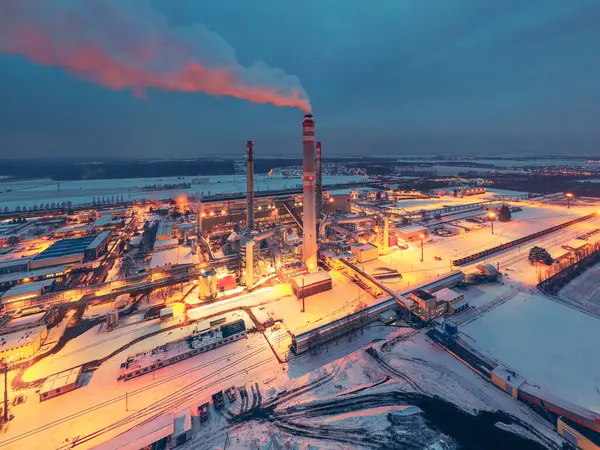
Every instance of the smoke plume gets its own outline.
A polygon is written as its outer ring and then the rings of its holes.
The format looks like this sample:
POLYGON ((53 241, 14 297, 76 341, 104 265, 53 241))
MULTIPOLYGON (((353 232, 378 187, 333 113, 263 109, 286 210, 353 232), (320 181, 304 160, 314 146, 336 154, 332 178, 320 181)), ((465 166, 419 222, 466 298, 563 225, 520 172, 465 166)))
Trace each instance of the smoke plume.
POLYGON ((200 24, 179 27, 170 25, 164 16, 150 6, 149 1, 108 0, 0 0, 0 52, 22 55, 33 62, 45 66, 57 66, 78 77, 115 90, 129 90, 141 97, 148 88, 187 92, 201 92, 216 96, 230 96, 258 103, 270 103, 280 106, 297 107, 307 112, 311 111, 309 100, 298 78, 260 62, 244 67, 238 64, 234 50, 223 38, 200 24))

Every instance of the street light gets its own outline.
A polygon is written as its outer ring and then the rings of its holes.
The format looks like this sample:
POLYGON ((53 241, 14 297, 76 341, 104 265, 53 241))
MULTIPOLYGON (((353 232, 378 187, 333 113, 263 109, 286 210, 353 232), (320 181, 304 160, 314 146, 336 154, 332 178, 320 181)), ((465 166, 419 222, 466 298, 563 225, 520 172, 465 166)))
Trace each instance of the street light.
POLYGON ((569 210, 570 206, 570 201, 574 196, 575 195, 571 193, 567 193, 566 195, 567 199, 567 207, 569 210))
POLYGON ((420 261, 423 262, 424 260, 423 248, 424 244, 424 240, 425 236, 424 234, 420 234, 419 236, 421 240, 421 257, 420 261))
POLYGON ((496 217, 496 213, 492 212, 491 211, 488 215, 488 217, 491 222, 491 233, 494 234, 494 222, 496 217))

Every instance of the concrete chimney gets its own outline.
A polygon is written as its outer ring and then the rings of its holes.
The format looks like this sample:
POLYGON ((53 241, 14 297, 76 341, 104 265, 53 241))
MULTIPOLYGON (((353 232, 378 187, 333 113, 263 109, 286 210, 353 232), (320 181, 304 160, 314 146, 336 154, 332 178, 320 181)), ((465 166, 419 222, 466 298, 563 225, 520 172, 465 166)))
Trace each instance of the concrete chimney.
POLYGON ((316 142, 316 181, 316 211, 317 221, 321 220, 323 212, 322 184, 322 142, 316 142))
POLYGON ((310 113, 304 116, 303 125, 303 225, 303 261, 308 268, 309 272, 313 272, 317 270, 317 256, 316 227, 315 178, 315 155, 314 124, 313 117, 310 113))
POLYGON ((246 161, 247 195, 247 227, 250 232, 254 230, 254 141, 246 141, 246 161))

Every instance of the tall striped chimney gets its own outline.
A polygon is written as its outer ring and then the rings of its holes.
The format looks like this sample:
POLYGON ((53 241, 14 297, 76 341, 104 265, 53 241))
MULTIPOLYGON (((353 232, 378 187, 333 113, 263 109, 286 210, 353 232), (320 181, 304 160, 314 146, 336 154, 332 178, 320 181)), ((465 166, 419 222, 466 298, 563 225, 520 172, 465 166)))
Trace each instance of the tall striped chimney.
POLYGON ((317 221, 320 221, 323 213, 322 183, 322 142, 316 142, 316 205, 316 209, 317 221))
POLYGON ((305 114, 303 122, 303 223, 303 248, 302 257, 304 262, 308 268, 309 272, 313 272, 317 270, 316 214, 315 193, 315 154, 314 125, 313 116, 310 114, 305 114))
POLYGON ((246 141, 246 161, 247 195, 247 227, 250 232, 254 230, 254 141, 246 141))

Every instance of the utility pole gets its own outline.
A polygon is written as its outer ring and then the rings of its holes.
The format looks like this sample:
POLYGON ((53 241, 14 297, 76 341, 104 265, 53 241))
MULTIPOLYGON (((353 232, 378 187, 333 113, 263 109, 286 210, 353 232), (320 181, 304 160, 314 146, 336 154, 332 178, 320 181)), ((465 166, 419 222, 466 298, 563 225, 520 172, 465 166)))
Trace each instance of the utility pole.
POLYGON ((4 368, 4 409, 3 413, 4 417, 4 423, 7 423, 9 419, 8 410, 8 364, 5 359, 3 362, 4 368))
POLYGON ((304 313, 305 311, 305 293, 304 289, 305 283, 304 276, 302 279, 302 311, 300 312, 304 313))

